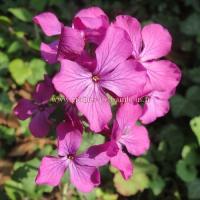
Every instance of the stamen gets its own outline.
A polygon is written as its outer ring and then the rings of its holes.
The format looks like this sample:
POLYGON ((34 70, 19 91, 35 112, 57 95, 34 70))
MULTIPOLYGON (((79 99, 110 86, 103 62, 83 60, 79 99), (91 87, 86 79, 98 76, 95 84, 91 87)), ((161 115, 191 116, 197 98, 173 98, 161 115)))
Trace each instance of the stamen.
POLYGON ((92 79, 94 82, 98 82, 100 79, 100 77, 96 75, 95 74, 92 78, 92 79))
POLYGON ((70 160, 74 160, 74 156, 73 155, 69 155, 66 157, 70 160))

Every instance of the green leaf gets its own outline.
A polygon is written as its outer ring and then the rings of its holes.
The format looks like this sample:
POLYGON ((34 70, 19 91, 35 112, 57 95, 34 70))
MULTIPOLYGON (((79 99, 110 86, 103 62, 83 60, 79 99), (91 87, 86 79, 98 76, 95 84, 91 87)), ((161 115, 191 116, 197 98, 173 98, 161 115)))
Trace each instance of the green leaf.
POLYGON ((116 173, 114 177, 114 185, 116 189, 121 195, 125 196, 129 196, 134 195, 140 191, 142 191, 147 188, 149 187, 149 183, 150 183, 148 176, 146 174, 139 171, 138 170, 136 167, 133 175, 130 179, 126 180, 125 181, 120 172, 116 173))
POLYGON ((200 83, 200 77, 199 79, 200 75, 200 67, 195 67, 197 68, 194 68, 190 70, 189 69, 188 75, 191 80, 196 83, 200 83))
POLYGON ((13 44, 12 42, 8 49, 8 53, 13 53, 17 51, 22 48, 22 44, 18 41, 14 41, 13 44))
POLYGON ((12 60, 9 64, 9 70, 13 79, 15 80, 17 84, 22 85, 30 76, 32 72, 31 71, 30 67, 28 67, 26 63, 25 64, 23 60, 17 58, 17 59, 12 60))
POLYGON ((0 95, 0 110, 4 112, 5 113, 10 113, 12 106, 12 104, 9 99, 7 92, 1 92, 0 95))
POLYGON ((29 75, 28 82, 31 83, 33 85, 37 84, 36 83, 44 78, 44 74, 46 73, 45 66, 46 65, 45 62, 39 59, 32 59, 30 63, 29 62, 29 66, 32 72, 30 77, 29 75))
POLYGON ((187 184, 188 192, 188 198, 191 200, 199 200, 200 190, 200 179, 198 179, 194 180, 194 181, 187 184))
POLYGON ((8 11, 12 13, 15 17, 24 22, 30 22, 32 19, 32 14, 25 8, 9 8, 8 11))
POLYGON ((6 180, 5 187, 4 186, 6 193, 8 196, 10 200, 19 200, 23 199, 24 194, 24 190, 23 185, 19 182, 12 180, 8 180, 7 182, 6 180))
POLYGON ((164 180, 163 181, 162 177, 158 176, 152 180, 150 184, 150 188, 151 188, 154 194, 154 195, 158 196, 163 190, 166 184, 164 180))
POLYGON ((197 139, 200 146, 200 116, 194 118, 190 121, 190 125, 192 130, 196 136, 197 139))
POLYGON ((179 160, 176 165, 176 172, 179 177, 184 181, 186 182, 190 182, 194 180, 195 179, 197 175, 197 171, 196 167, 192 164, 188 164, 185 160, 179 160))
POLYGON ((0 16, 0 24, 3 24, 8 26, 12 24, 12 21, 6 16, 0 16))

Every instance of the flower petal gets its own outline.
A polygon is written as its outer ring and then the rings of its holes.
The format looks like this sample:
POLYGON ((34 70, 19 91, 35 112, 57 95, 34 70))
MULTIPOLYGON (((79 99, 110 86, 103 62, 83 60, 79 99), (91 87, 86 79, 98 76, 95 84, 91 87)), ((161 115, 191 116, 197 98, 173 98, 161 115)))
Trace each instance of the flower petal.
POLYGON ((100 45, 96 50, 97 66, 95 73, 103 75, 111 71, 119 64, 124 61, 131 55, 132 51, 132 45, 128 35, 124 30, 113 25, 111 25, 108 29, 105 37, 103 41, 100 45))
POLYGON ((37 106, 33 104, 34 103, 30 100, 26 99, 20 99, 18 103, 14 109, 14 113, 20 120, 24 120, 28 118, 33 115, 33 114, 37 108, 37 106))
POLYGON ((39 25, 43 31, 47 36, 51 36, 58 35, 61 33, 61 24, 57 17, 56 16, 56 15, 50 12, 44 12, 38 15, 33 18, 34 23, 39 25))
POLYGON ((149 137, 148 136, 148 132, 144 126, 134 126, 131 130, 126 133, 128 134, 123 134, 120 139, 119 142, 125 145, 129 153, 135 156, 139 156, 143 154, 149 149, 150 145, 149 137))
POLYGON ((149 96, 149 100, 144 106, 143 114, 140 118, 143 124, 148 124, 154 121, 159 117, 161 117, 168 113, 170 105, 168 100, 171 95, 169 92, 164 92, 154 91, 147 96, 149 96))
POLYGON ((63 26, 62 29, 59 42, 58 49, 58 55, 57 55, 59 60, 64 59, 68 59, 73 60, 79 56, 80 56, 84 49, 85 44, 83 36, 82 36, 80 31, 77 30, 70 27, 63 26))
POLYGON ((120 15, 116 17, 116 20, 115 25, 125 30, 128 34, 131 40, 133 47, 133 51, 132 53, 135 58, 138 58, 139 55, 141 50, 142 44, 141 26, 138 20, 137 19, 130 16, 124 15, 120 15))
POLYGON ((124 153, 120 150, 119 150, 117 155, 116 156, 111 158, 111 165, 116 168, 120 170, 121 173, 125 180, 129 179, 132 176, 133 172, 133 167, 132 163, 127 155, 127 154, 124 153))
POLYGON ((90 129, 96 132, 100 132, 107 124, 110 120, 111 120, 112 116, 110 105, 106 96, 104 92, 100 86, 99 88, 99 85, 95 83, 93 83, 89 85, 88 86, 80 95, 76 104, 80 112, 81 112, 85 115, 88 120, 90 125, 90 129))
POLYGON ((101 44, 100 43, 104 37, 107 29, 109 25, 109 20, 107 16, 104 12, 104 11, 97 7, 92 7, 84 9, 83 9, 77 13, 73 21, 73 27, 84 32, 85 36, 87 41, 92 42, 97 44, 101 44))
POLYGON ((44 184, 52 186, 58 186, 68 166, 67 160, 63 160, 65 159, 49 156, 47 156, 42 159, 40 166, 35 182, 40 185, 40 184, 44 184))
POLYGON ((58 154, 61 156, 65 156, 69 154, 75 154, 78 149, 80 146, 82 139, 82 135, 79 129, 75 127, 69 122, 62 122, 57 126, 57 130, 58 148, 58 154))
POLYGON ((120 64, 112 71, 104 75, 100 78, 101 82, 101 86, 111 91, 115 94, 120 97, 137 96, 143 89, 144 86, 146 82, 146 72, 142 65, 140 63, 133 61, 135 60, 130 59, 130 60, 125 61, 120 64))
POLYGON ((49 44, 47 44, 42 42, 40 48, 42 58, 48 63, 51 64, 55 64, 57 61, 57 53, 58 45, 58 41, 55 41, 49 44))
POLYGON ((75 161, 76 162, 70 162, 69 166, 70 172, 70 178, 72 183, 76 188, 82 192, 88 192, 92 191, 92 189, 96 186, 100 184, 100 176, 99 172, 96 167, 86 166, 81 165, 75 161))
POLYGON ((148 77, 147 82, 145 88, 149 88, 152 90, 169 91, 174 90, 180 81, 181 77, 181 73, 179 68, 173 63, 167 60, 161 60, 159 61, 147 62, 143 63, 143 65, 147 70, 147 75, 148 77))
POLYGON ((98 145, 91 146, 87 151, 79 155, 76 159, 78 160, 79 164, 83 165, 87 165, 97 167, 103 166, 107 164, 110 161, 111 157, 115 156, 116 155, 118 151, 118 147, 116 143, 112 142, 106 142, 106 143, 98 145))
POLYGON ((45 76, 44 81, 39 82, 36 86, 35 90, 33 94, 33 99, 38 103, 43 103, 43 104, 48 102, 55 91, 54 86, 53 86, 51 78, 50 78, 47 76, 45 76))
POLYGON ((170 34, 167 29, 166 29, 162 26, 158 24, 149 24, 144 27, 142 31, 142 37, 143 39, 144 47, 140 55, 141 62, 142 61, 148 61, 154 59, 160 58, 167 55, 170 52, 172 43, 172 39, 170 34))
POLYGON ((37 111, 33 116, 29 125, 29 128, 32 134, 36 137, 43 137, 47 135, 50 129, 50 122, 48 118, 51 113, 53 112, 53 108, 48 108, 47 110, 43 111, 37 111))
POLYGON ((73 103, 88 86, 88 85, 92 84, 92 74, 87 69, 72 61, 68 60, 63 60, 62 59, 61 64, 60 72, 56 74, 54 78, 53 79, 53 83, 57 91, 63 94, 73 103))

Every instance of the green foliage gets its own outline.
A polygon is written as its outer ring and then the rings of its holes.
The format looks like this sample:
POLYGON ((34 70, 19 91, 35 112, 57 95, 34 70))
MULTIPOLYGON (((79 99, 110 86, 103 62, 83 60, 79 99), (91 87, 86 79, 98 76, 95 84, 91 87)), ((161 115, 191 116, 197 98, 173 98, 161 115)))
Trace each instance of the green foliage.
POLYGON ((200 146, 200 116, 198 117, 193 118, 190 122, 190 125, 194 133, 195 134, 199 144, 200 146))

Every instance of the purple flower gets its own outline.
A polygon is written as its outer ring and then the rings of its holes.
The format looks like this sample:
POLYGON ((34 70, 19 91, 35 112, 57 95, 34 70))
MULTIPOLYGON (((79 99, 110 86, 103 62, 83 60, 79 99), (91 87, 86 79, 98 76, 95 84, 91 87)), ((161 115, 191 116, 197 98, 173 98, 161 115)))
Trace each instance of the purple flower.
POLYGON ((69 169, 71 183, 79 190, 83 192, 89 192, 96 186, 100 184, 100 175, 97 167, 104 165, 109 162, 110 157, 107 154, 108 149, 110 154, 110 155, 114 155, 114 151, 110 148, 110 144, 108 143, 103 144, 90 147, 86 152, 77 155, 77 151, 81 143, 82 137, 80 130, 72 125, 71 123, 67 122, 63 122, 57 127, 58 147, 58 157, 49 156, 43 157, 36 180, 36 184, 47 184, 52 186, 56 186, 59 184, 62 177, 67 169, 69 169))
POLYGON ((54 64, 59 60, 66 58, 72 60, 77 60, 81 61, 79 57, 85 57, 86 52, 84 50, 85 42, 91 42, 99 44, 104 37, 107 28, 109 24, 108 18, 104 12, 100 8, 94 7, 81 10, 75 17, 73 23, 73 27, 68 27, 63 25, 53 13, 49 12, 45 12, 38 15, 33 18, 33 21, 40 26, 44 33, 48 36, 59 36, 58 40, 55 41, 49 44, 42 43, 40 48, 43 59, 50 64, 54 64))
POLYGON ((23 99, 20 100, 14 109, 14 112, 17 117, 21 120, 25 120, 30 117, 31 117, 31 121, 29 125, 29 128, 32 134, 37 137, 41 137, 46 136, 49 131, 51 122, 48 120, 50 114, 54 111, 54 107, 50 107, 48 106, 48 102, 51 97, 55 91, 52 83, 50 78, 46 76, 45 77, 44 81, 41 82, 37 84, 35 90, 33 94, 33 100, 23 99))
POLYGON ((57 91, 65 95, 71 102, 75 102, 80 112, 84 114, 89 121, 91 129, 97 132, 101 131, 108 123, 112 116, 110 105, 106 96, 107 91, 120 97, 123 97, 135 95, 142 90, 146 80, 146 75, 139 63, 135 63, 132 59, 127 60, 131 54, 132 50, 132 45, 125 32, 121 29, 111 25, 108 29, 105 37, 102 43, 95 51, 97 63, 93 70, 89 70, 83 66, 75 62, 68 60, 61 60, 61 67, 60 71, 53 79, 53 83, 57 91))
POLYGON ((143 154, 149 149, 150 143, 148 135, 148 133, 145 127, 140 125, 140 126, 136 124, 137 121, 142 114, 142 110, 140 106, 139 105, 135 105, 128 103, 124 104, 123 103, 117 112, 116 119, 114 122, 112 131, 111 140, 112 144, 115 142, 119 149, 118 153, 113 157, 111 159, 111 165, 115 167, 120 170, 120 171, 125 180, 131 177, 133 172, 133 168, 132 163, 129 158, 127 154, 122 151, 122 147, 125 146, 128 152, 133 155, 135 156, 139 156, 143 154))

